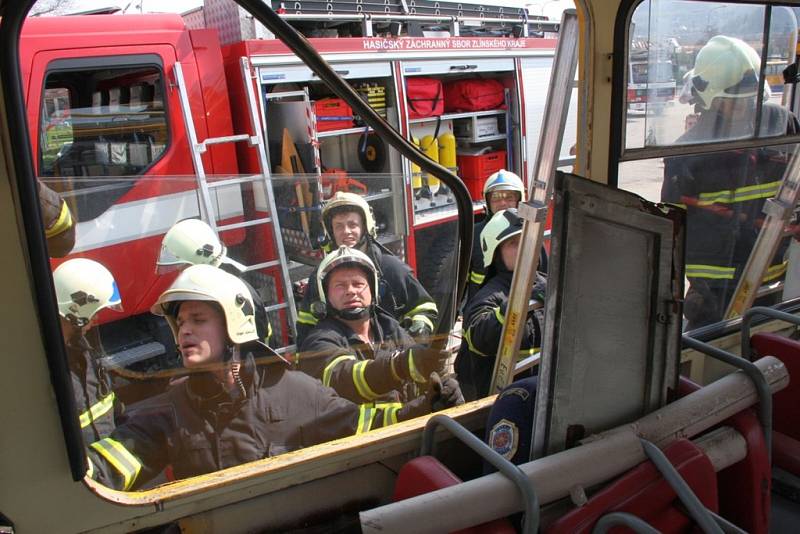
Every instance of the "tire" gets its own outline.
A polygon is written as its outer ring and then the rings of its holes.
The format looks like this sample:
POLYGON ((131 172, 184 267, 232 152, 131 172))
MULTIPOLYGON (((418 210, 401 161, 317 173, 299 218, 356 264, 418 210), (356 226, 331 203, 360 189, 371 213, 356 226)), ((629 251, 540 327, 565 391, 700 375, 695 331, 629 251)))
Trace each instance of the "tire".
MULTIPOLYGON (((417 267, 418 279, 435 301, 439 310, 439 323, 436 328, 437 332, 449 332, 451 325, 441 319, 452 317, 453 311, 453 293, 455 289, 456 255, 457 241, 452 234, 445 233, 432 241, 431 245, 426 248, 417 267)), ((420 258, 419 251, 417 257, 420 258)))

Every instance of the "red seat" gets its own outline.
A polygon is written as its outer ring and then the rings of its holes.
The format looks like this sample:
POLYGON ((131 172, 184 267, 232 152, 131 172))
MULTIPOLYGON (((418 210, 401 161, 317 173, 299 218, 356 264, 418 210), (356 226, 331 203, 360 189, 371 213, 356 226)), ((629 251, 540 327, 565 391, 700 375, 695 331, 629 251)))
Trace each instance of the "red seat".
MULTIPOLYGON (((720 514, 747 532, 754 534, 767 534, 770 522, 771 470, 769 463, 763 429, 753 408, 749 408, 738 413, 723 422, 718 426, 730 426, 736 430, 744 437, 747 447, 747 453, 744 459, 717 473, 718 497, 720 514)), ((684 396, 701 387, 684 377, 680 377, 679 388, 679 396, 684 396)))
POLYGON ((751 347, 758 356, 772 355, 783 362, 789 374, 790 382, 787 388, 773 395, 773 430, 800 441, 800 390, 800 341, 794 340, 772 333, 756 333, 751 338, 751 347))
MULTIPOLYGON (((686 515, 675 493, 649 460, 637 466, 591 497, 585 505, 575 509, 560 518, 548 528, 548 533, 589 533, 600 518, 610 512, 625 512, 637 516, 661 532, 672 533, 690 531, 694 525, 692 519, 686 515)), ((674 442, 664 451, 667 457, 705 506, 711 510, 717 512, 717 491, 716 478, 713 466, 703 452, 688 440, 682 439, 674 442)))
MULTIPOLYGON (((422 456, 411 460, 402 467, 398 475, 393 496, 395 502, 461 483, 461 480, 435 458, 431 456, 422 456)), ((459 534, 513 534, 517 531, 507 519, 498 519, 467 529, 458 531, 459 534)))

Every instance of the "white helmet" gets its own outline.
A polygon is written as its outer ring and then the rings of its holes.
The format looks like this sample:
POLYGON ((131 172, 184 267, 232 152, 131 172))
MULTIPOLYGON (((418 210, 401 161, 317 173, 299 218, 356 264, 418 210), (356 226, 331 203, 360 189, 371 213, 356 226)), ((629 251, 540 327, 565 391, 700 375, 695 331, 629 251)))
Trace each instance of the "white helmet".
POLYGON ((365 226, 362 241, 367 234, 376 239, 377 231, 374 216, 371 207, 363 197, 357 194, 339 191, 330 200, 325 203, 322 212, 323 227, 327 238, 335 249, 336 245, 331 221, 334 215, 345 212, 356 211, 360 213, 365 226))
POLYGON ((483 192, 484 199, 489 210, 489 201, 488 196, 490 192, 506 190, 520 193, 520 201, 526 200, 526 193, 524 185, 520 177, 516 174, 505 169, 501 169, 488 177, 484 183, 483 192))
POLYGON ((173 225, 163 238, 159 257, 156 264, 157 273, 162 274, 172 271, 182 266, 208 264, 206 265, 218 266, 223 262, 231 264, 242 270, 242 266, 236 262, 226 257, 226 249, 213 229, 204 221, 197 219, 185 219, 173 225))
POLYGON ((749 45, 740 39, 718 35, 711 38, 697 54, 694 68, 690 73, 693 91, 699 99, 699 104, 706 110, 710 109, 713 101, 716 97, 739 98, 754 97, 758 92, 758 78, 761 60, 759 54, 749 45))
POLYGON ((74 258, 64 262, 57 267, 53 273, 59 312, 60 315, 77 327, 82 327, 88 324, 94 315, 102 309, 107 308, 122 311, 120 292, 112 275, 107 268, 95 261, 83 258, 74 258))
POLYGON ((259 339, 255 322, 255 312, 251 294, 246 285, 238 278, 218 268, 208 265, 193 265, 182 272, 151 308, 151 313, 166 317, 177 344, 178 340, 178 330, 176 320, 177 310, 175 304, 186 301, 201 301, 216 302, 221 307, 225 317, 228 339, 235 344, 241 344, 259 339))
POLYGON ((487 268, 491 266, 493 261, 495 252, 501 243, 516 235, 521 234, 523 222, 515 208, 502 210, 493 215, 481 232, 480 237, 481 248, 483 253, 483 259, 484 267, 487 268))
POLYGON ((318 267, 316 280, 319 297, 326 308, 326 312, 334 316, 340 316, 346 319, 358 319, 369 316, 373 308, 377 305, 378 297, 377 291, 378 285, 378 275, 374 264, 370 258, 358 249, 341 246, 336 250, 326 255, 318 267), (326 279, 337 269, 344 266, 356 267, 365 271, 370 287, 372 298, 371 305, 367 308, 352 311, 348 310, 336 310, 329 304, 326 293, 326 279))

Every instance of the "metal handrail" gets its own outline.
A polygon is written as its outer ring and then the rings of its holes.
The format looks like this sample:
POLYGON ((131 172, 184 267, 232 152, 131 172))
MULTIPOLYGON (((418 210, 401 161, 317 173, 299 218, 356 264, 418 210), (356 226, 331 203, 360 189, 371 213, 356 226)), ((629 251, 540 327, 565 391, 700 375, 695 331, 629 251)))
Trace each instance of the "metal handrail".
POLYGON ((752 362, 751 354, 750 337, 750 325, 752 318, 758 315, 765 316, 770 318, 777 319, 796 325, 800 325, 800 317, 768 307, 759 306, 748 309, 742 316, 741 335, 741 357, 752 362))
POLYGON ((641 444, 646 455, 674 491, 690 515, 705 533, 723 534, 723 530, 710 513, 662 451, 650 441, 641 438, 641 444))
POLYGON ((683 345, 742 370, 749 379, 753 382, 759 399, 758 416, 764 432, 768 456, 771 464, 772 424, 772 398, 771 391, 764 376, 759 370, 754 363, 718 348, 697 340, 684 333, 682 337, 683 345))
POLYGON ((521 494, 525 505, 525 517, 522 531, 533 534, 537 533, 539 526, 539 503, 537 495, 531 483, 525 474, 516 466, 499 454, 457 422, 448 416, 437 414, 430 418, 426 424, 422 439, 421 455, 431 455, 434 444, 434 433, 437 426, 444 426, 448 431, 482 458, 515 483, 521 494))
POLYGON ((616 526, 624 526, 629 528, 639 534, 658 534, 659 531, 640 518, 632 514, 624 512, 611 512, 601 517, 597 522, 592 530, 592 534, 604 534, 610 529, 616 526))

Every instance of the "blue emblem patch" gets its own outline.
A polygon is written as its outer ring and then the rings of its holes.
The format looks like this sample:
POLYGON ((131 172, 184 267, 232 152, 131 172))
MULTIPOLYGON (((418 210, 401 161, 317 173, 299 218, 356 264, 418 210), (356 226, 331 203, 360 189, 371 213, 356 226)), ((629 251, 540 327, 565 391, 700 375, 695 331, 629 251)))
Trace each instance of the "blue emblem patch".
POLYGON ((493 450, 508 460, 512 459, 516 453, 518 446, 519 433, 515 424, 505 419, 500 419, 492 428, 489 435, 489 445, 493 450))

